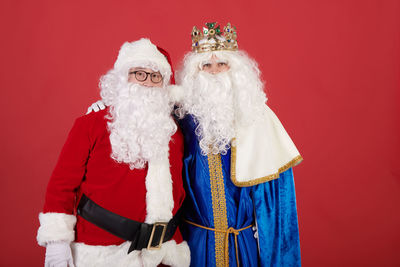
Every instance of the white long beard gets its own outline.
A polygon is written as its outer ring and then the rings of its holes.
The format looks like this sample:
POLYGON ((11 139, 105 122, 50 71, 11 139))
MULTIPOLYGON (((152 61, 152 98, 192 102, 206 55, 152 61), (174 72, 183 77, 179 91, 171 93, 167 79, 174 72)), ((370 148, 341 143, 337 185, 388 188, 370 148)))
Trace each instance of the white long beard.
POLYGON ((193 115, 198 125, 196 129, 196 134, 199 138, 199 145, 204 155, 211 153, 216 154, 226 154, 230 147, 230 142, 235 135, 234 124, 235 113, 234 102, 234 97, 231 80, 228 73, 221 73, 217 75, 212 75, 205 72, 200 72, 193 83, 194 87, 187 90, 190 90, 183 104, 183 109, 187 112, 193 115))
POLYGON ((250 58, 244 52, 218 51, 219 52, 196 53, 190 52, 185 56, 183 68, 178 74, 178 79, 184 89, 184 94, 179 108, 176 112, 179 117, 183 117, 187 113, 194 115, 199 125, 196 132, 199 138, 200 145, 203 154, 213 153, 214 154, 220 153, 225 154, 229 148, 231 139, 235 137, 235 130, 238 128, 243 129, 257 122, 262 116, 266 107, 267 98, 263 90, 263 83, 260 78, 260 72, 255 61, 250 58), (228 63, 230 67, 229 71, 214 76, 199 70, 199 66, 205 61, 210 59, 214 54, 219 58, 224 60, 228 63))
POLYGON ((110 141, 112 148, 112 152, 111 157, 118 162, 128 163, 131 169, 137 168, 138 169, 144 168, 146 163, 150 160, 157 160, 168 157, 169 143, 171 136, 176 132, 177 128, 171 116, 172 107, 169 103, 168 93, 165 88, 147 87, 136 84, 128 83, 120 86, 117 92, 117 96, 112 99, 110 105, 108 128, 110 132, 110 141))

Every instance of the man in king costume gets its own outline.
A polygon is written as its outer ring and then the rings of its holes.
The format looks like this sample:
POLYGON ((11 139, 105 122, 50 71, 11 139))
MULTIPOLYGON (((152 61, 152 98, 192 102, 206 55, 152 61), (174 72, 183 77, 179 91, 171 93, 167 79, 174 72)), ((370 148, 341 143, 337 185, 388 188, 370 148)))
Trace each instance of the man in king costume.
POLYGON ((238 50, 236 38, 236 29, 228 23, 223 31, 214 23, 206 23, 206 27, 201 31, 194 27, 192 33, 192 51, 185 56, 183 68, 179 75, 180 87, 175 87, 174 96, 179 105, 176 111, 185 140, 184 167, 184 181, 186 193, 183 216, 185 220, 181 228, 184 238, 188 243, 191 250, 191 266, 199 267, 212 266, 300 266, 300 249, 295 192, 292 167, 298 164, 302 159, 297 149, 276 116, 266 104, 266 97, 257 64, 242 51, 238 50))
POLYGON ((135 42, 124 44, 121 48, 113 69, 101 78, 100 83, 102 100, 108 105, 107 109, 78 118, 69 134, 47 188, 44 210, 39 216, 40 223, 37 238, 39 244, 46 247, 45 266, 107 267, 114 266, 157 266, 161 264, 186 267, 190 262, 190 250, 177 228, 178 223, 176 214, 182 204, 185 194, 181 178, 183 150, 183 138, 171 115, 173 106, 170 104, 167 86, 173 78, 168 54, 163 49, 158 48, 146 38, 135 42))

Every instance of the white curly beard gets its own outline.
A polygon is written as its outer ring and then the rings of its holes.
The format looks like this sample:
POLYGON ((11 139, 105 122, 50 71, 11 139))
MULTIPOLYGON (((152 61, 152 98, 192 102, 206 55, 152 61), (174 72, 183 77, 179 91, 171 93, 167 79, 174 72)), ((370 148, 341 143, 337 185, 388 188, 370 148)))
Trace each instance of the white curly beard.
MULTIPOLYGON (((110 132, 110 140, 112 148, 112 153, 111 157, 118 162, 128 163, 131 169, 137 168, 138 169, 144 168, 146 163, 150 160, 157 160, 168 157, 168 146, 171 136, 176 132, 177 127, 171 116, 172 106, 169 102, 167 88, 149 87, 144 86, 125 82, 127 83, 119 83, 119 88, 109 95, 114 97, 108 97, 106 103, 110 104, 108 128, 110 132)), ((103 100, 107 95, 106 93, 102 92, 103 100)))
POLYGON ((235 136, 234 125, 234 118, 235 112, 233 98, 232 84, 228 73, 222 73, 215 75, 210 74, 206 72, 200 72, 196 78, 192 89, 190 98, 187 98, 184 104, 187 112, 193 115, 198 125, 196 129, 196 135, 199 136, 199 143, 203 154, 207 154, 211 153, 216 154, 218 153, 225 154, 230 147, 230 141, 235 136))
POLYGON ((176 113, 181 118, 188 113, 193 115, 198 125, 196 129, 196 134, 199 139, 199 144, 203 154, 226 154, 230 147, 230 143, 235 136, 235 131, 236 127, 244 128, 254 123, 259 119, 265 108, 267 98, 263 90, 263 84, 260 78, 260 73, 255 61, 248 57, 244 52, 218 51, 219 52, 196 53, 190 52, 185 56, 183 68, 179 74, 178 79, 183 88, 183 94, 180 105, 176 113), (213 75, 203 71, 199 68, 203 62, 211 59, 214 54, 219 58, 228 62, 230 69, 226 72, 213 75))

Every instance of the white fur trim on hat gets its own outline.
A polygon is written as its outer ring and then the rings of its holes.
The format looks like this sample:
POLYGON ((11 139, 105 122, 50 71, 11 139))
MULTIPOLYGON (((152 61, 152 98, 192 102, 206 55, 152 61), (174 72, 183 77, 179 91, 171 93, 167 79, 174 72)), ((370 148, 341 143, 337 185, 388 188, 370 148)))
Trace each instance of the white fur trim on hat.
POLYGON ((76 222, 76 216, 62 213, 40 213, 39 216, 40 226, 37 233, 37 240, 39 245, 44 246, 49 242, 56 241, 63 241, 72 242, 75 238, 75 234, 74 229, 76 222))
POLYGON ((168 93, 169 91, 170 100, 171 102, 176 103, 180 103, 182 100, 184 96, 184 90, 183 86, 177 85, 171 85, 167 87, 168 93))
POLYGON ((119 52, 118 57, 114 65, 114 70, 123 70, 128 69, 132 67, 148 67, 157 68, 153 70, 159 71, 162 74, 164 78, 168 77, 168 81, 171 74, 171 67, 167 59, 157 48, 149 39, 142 38, 140 40, 132 42, 125 42, 121 47, 119 52))

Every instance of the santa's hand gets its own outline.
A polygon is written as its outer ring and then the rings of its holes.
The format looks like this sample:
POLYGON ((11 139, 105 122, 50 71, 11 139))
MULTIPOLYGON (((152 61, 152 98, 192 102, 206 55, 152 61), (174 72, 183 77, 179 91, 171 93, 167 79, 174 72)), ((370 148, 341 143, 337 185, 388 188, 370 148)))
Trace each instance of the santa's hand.
POLYGON ((256 226, 253 226, 252 229, 254 232, 254 238, 258 239, 258 231, 256 226))
POLYGON ((74 267, 72 255, 70 246, 69 242, 63 241, 59 241, 55 242, 51 242, 46 245, 45 263, 45 267, 74 267))
POLYGON ((92 112, 92 111, 97 112, 101 110, 104 110, 106 108, 105 104, 101 101, 103 100, 100 100, 96 102, 91 105, 88 109, 86 114, 88 114, 92 112))

